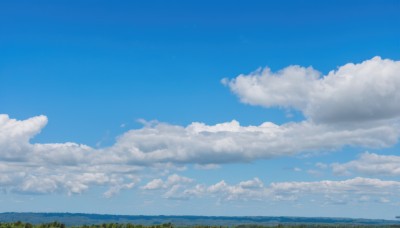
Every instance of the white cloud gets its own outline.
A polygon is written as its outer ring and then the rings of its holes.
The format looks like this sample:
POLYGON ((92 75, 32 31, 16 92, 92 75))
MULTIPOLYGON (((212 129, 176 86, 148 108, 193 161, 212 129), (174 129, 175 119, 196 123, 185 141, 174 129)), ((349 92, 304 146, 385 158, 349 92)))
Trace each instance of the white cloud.
MULTIPOLYGON (((126 189, 130 187, 120 187, 130 183, 126 175, 137 174, 140 169, 157 165, 170 166, 174 164, 219 164, 237 162, 245 162, 260 159, 266 159, 281 156, 288 156, 304 152, 315 152, 323 150, 334 150, 346 145, 369 147, 387 147, 397 142, 399 131, 391 126, 372 126, 349 129, 333 127, 329 125, 316 124, 309 122, 292 123, 277 125, 267 122, 257 126, 242 126, 236 121, 211 126, 200 123, 193 123, 186 127, 177 126, 160 123, 140 129, 129 131, 119 137, 114 145, 107 148, 95 149, 88 146, 74 143, 42 144, 32 144, 28 141, 42 128, 47 120, 45 117, 33 118, 23 121, 17 121, 2 115, 2 125, 11 126, 7 122, 19 124, 16 130, 11 127, 1 128, 0 155, 3 165, 7 165, 9 171, 24 166, 17 173, 8 172, 0 174, 0 181, 10 183, 1 187, 17 191, 34 192, 35 187, 38 193, 64 191, 69 194, 80 193, 95 185, 102 185, 109 186, 116 192, 120 189, 126 189), (78 179, 80 173, 102 174, 108 177, 110 181, 101 183, 91 182, 83 182, 78 179), (29 184, 29 174, 42 180, 48 180, 48 186, 54 186, 43 189, 42 186, 29 184), (54 174, 54 170, 58 170, 59 174, 54 174), (15 130, 19 134, 12 134, 15 130)), ((105 195, 112 196, 112 191, 105 195)))
POLYGON ((250 180, 241 182, 235 185, 230 185, 223 180, 215 184, 208 186, 198 184, 184 188, 181 186, 170 189, 164 194, 174 198, 188 199, 192 197, 198 197, 200 198, 211 197, 219 199, 219 202, 224 201, 247 201, 251 200, 262 201, 304 201, 304 200, 321 204, 338 204, 372 202, 390 203, 392 198, 399 198, 400 182, 394 181, 387 181, 376 179, 356 177, 352 179, 337 181, 326 180, 311 182, 278 182, 272 183, 266 186, 257 178, 250 180))
POLYGON ((2 114, 0 117, 0 156, 1 160, 14 161, 21 160, 25 160, 25 152, 30 150, 31 145, 29 144, 29 140, 41 131, 41 130, 47 123, 47 117, 43 116, 39 116, 33 117, 23 121, 19 121, 15 119, 11 119, 6 115, 2 114))
MULTIPOLYGON (((357 64, 347 64, 323 77, 315 69, 291 66, 273 74, 269 69, 261 70, 249 75, 241 75, 232 80, 225 79, 224 83, 245 102, 255 105, 291 107, 302 111, 307 119, 301 122, 278 125, 270 122, 264 122, 257 126, 242 126, 237 120, 213 125, 195 122, 185 126, 171 125, 155 121, 145 122, 143 128, 130 130, 118 137, 114 145, 97 149, 73 142, 61 143, 32 143, 29 141, 47 125, 47 117, 42 115, 24 120, 13 119, 6 115, 0 115, 0 172, 1 189, 5 191, 46 193, 63 192, 70 194, 81 193, 93 186, 99 185, 110 187, 104 196, 109 197, 123 189, 128 189, 135 186, 139 178, 138 171, 152 167, 175 167, 193 163, 197 167, 212 168, 225 163, 237 163, 306 153, 336 150, 346 146, 373 148, 389 147, 398 142, 399 135, 400 99, 399 62, 376 58, 357 64)), ((170 189, 169 197, 175 191, 181 190, 184 185, 190 184, 191 180, 172 174, 167 180, 156 179, 144 186, 143 189, 170 189)), ((366 159, 348 164, 336 165, 336 170, 365 173, 370 169, 358 164, 366 159)), ((229 188, 231 192, 260 192, 244 186, 258 183, 250 182, 241 186, 229 188)), ((383 168, 376 165, 382 173, 393 173, 394 161, 383 168)), ((197 195, 208 188, 198 186, 196 190, 184 191, 189 195, 197 195)))
POLYGON ((236 120, 218 125, 210 126, 200 123, 193 123, 186 127, 165 124, 161 123, 151 127, 146 127, 136 130, 131 130, 120 136, 112 147, 106 149, 114 154, 114 157, 105 159, 118 163, 141 164, 168 163, 185 164, 189 163, 208 164, 217 164, 237 162, 244 162, 259 159, 266 159, 281 156, 287 156, 305 152, 325 151, 337 149, 347 145, 378 148, 391 146, 397 142, 399 134, 399 130, 392 126, 380 125, 354 128, 350 129, 306 122, 277 125, 267 122, 257 126, 241 126, 236 120))
POLYGON ((112 187, 103 194, 105 198, 110 198, 117 194, 123 189, 129 189, 133 188, 136 184, 136 181, 132 181, 134 182, 120 184, 112 186, 112 187))
POLYGON ((353 173, 360 175, 360 174, 367 175, 372 176, 370 175, 376 176, 380 175, 381 176, 400 176, 400 156, 390 155, 380 155, 373 153, 366 152, 361 154, 359 158, 355 160, 345 163, 339 164, 341 163, 334 163, 331 165, 332 169, 335 174, 344 175, 349 175, 353 173))
POLYGON ((176 175, 178 174, 174 174, 167 177, 166 180, 158 179, 154 179, 150 181, 145 185, 140 188, 143 190, 166 190, 166 191, 163 195, 162 194, 163 198, 178 200, 184 200, 189 199, 190 194, 182 192, 191 183, 195 181, 193 179, 182 176, 176 175))
POLYGON ((290 196, 295 195, 297 196, 311 194, 318 194, 323 195, 329 197, 338 197, 342 195, 377 195, 379 196, 384 195, 388 195, 397 194, 398 190, 400 190, 400 182, 394 181, 385 181, 377 179, 365 178, 358 177, 356 178, 340 181, 332 181, 328 180, 312 182, 289 182, 273 183, 270 185, 269 194, 281 196, 289 195, 290 196))
POLYGON ((242 74, 231 80, 223 79, 222 83, 230 87, 233 92, 238 95, 242 102, 253 105, 260 105, 266 107, 278 106, 285 107, 293 107, 300 110, 304 108, 307 104, 307 98, 309 95, 310 89, 315 86, 315 81, 317 81, 321 74, 311 67, 306 68, 299 66, 289 66, 275 73, 271 72, 270 68, 259 69, 247 75, 242 74))
POLYGON ((210 194, 216 196, 221 199, 226 200, 261 200, 265 195, 265 190, 262 183, 259 178, 254 178, 254 179, 246 181, 241 182, 236 185, 229 185, 223 180, 215 184, 210 186, 205 189, 206 191, 202 194, 210 194))
POLYGON ((153 179, 144 186, 143 185, 142 189, 147 190, 156 190, 164 188, 164 181, 160 179, 153 179))
MULTIPOLYGON (((2 127, 0 144, 2 160, 0 164, 0 182, 2 191, 46 194, 64 192, 68 194, 81 194, 93 186, 106 186, 110 188, 103 195, 110 198, 121 190, 136 187, 140 177, 139 172, 146 164, 196 163, 213 164, 234 161, 240 162, 255 159, 294 154, 300 151, 327 149, 333 149, 344 145, 385 146, 395 142, 396 136, 388 137, 393 129, 376 125, 376 129, 360 128, 351 130, 336 128, 326 125, 316 125, 309 122, 292 123, 279 126, 271 123, 265 123, 259 126, 242 127, 235 121, 212 126, 199 123, 192 124, 187 127, 174 126, 160 123, 137 130, 132 130, 121 136, 113 146, 97 150, 87 146, 73 143, 47 144, 32 144, 28 141, 45 126, 46 117, 33 118, 23 121, 18 121, 2 116, 2 126, 18 126, 17 130, 12 127, 2 127), (19 155, 10 159, 14 148, 19 155), (9 146, 17 143, 24 146, 9 146)), ((141 187, 143 191, 154 190, 165 191, 160 196, 170 199, 189 199, 193 197, 213 197, 224 200, 302 200, 319 198, 325 202, 335 203, 372 201, 377 202, 390 202, 400 189, 400 182, 366 178, 355 178, 343 181, 285 182, 272 183, 266 186, 258 177, 232 186, 224 181, 208 186, 196 183, 193 179, 174 174, 164 179, 154 179, 141 187)), ((358 160, 343 164, 336 164, 336 169, 360 173, 374 173, 398 175, 398 156, 387 156, 365 153, 358 160)))
POLYGON ((272 73, 269 68, 259 70, 248 75, 240 75, 231 80, 225 79, 222 81, 245 103, 267 107, 277 106, 294 108, 301 111, 310 120, 321 123, 334 123, 343 122, 347 123, 393 119, 400 117, 400 66, 400 62, 377 57, 371 59, 358 64, 349 63, 324 76, 310 67, 290 66, 276 73, 272 73))
POLYGON ((239 183, 239 185, 241 188, 248 189, 253 189, 262 188, 263 186, 263 182, 258 178, 254 178, 254 179, 246 181, 243 181, 239 183))
POLYGON ((271 193, 275 200, 303 200, 309 198, 320 204, 345 204, 358 203, 373 202, 388 203, 391 201, 381 202, 380 199, 383 198, 397 200, 399 196, 398 193, 400 186, 400 182, 392 181, 383 181, 378 179, 362 178, 359 177, 342 181, 327 181, 305 182, 296 182, 276 183, 271 185, 271 193))
POLYGON ((175 186, 179 186, 188 184, 189 183, 193 182, 193 179, 177 175, 178 174, 172 174, 165 180, 163 180, 158 178, 150 181, 145 185, 141 187, 144 190, 155 190, 172 188, 175 186))
POLYGON ((121 167, 123 169, 118 171, 118 167, 88 167, 88 168, 81 166, 49 166, 35 165, 24 163, 4 163, 0 165, 0 189, 7 192, 26 193, 31 193, 46 194, 53 193, 80 194, 86 191, 91 187, 96 186, 105 186, 109 187, 105 195, 111 196, 120 190, 130 188, 140 180, 135 174, 135 169, 130 169, 130 172, 126 173, 122 171, 127 168, 121 167))
POLYGON ((184 187, 180 185, 173 185, 168 191, 163 194, 163 197, 168 199, 179 200, 185 200, 189 199, 189 196, 186 194, 182 194, 181 192, 184 187))
POLYGON ((165 183, 167 186, 171 186, 179 184, 183 184, 190 183, 194 180, 193 179, 177 175, 178 174, 172 174, 174 175, 170 175, 167 179, 165 183))
POLYGON ((131 165, 117 164, 95 163, 95 157, 104 156, 98 151, 88 146, 74 143, 33 144, 29 141, 37 134, 38 134, 47 123, 47 117, 43 116, 39 116, 20 121, 14 119, 10 119, 7 115, 0 115, 0 189, 7 192, 14 192, 35 193, 42 194, 64 192, 68 194, 79 194, 96 185, 103 186, 109 186, 115 192, 117 188, 123 189, 129 187, 132 177, 141 168, 131 165))
POLYGON ((270 122, 266 122, 258 126, 241 126, 237 121, 233 121, 215 125, 208 125, 196 122, 184 127, 160 123, 127 132, 117 138, 117 142, 111 147, 95 149, 88 146, 74 143, 42 144, 29 144, 29 139, 43 128, 48 119, 42 116, 22 121, 16 121, 3 114, 2 123, 17 123, 34 122, 30 124, 20 124, 18 137, 9 137, 15 129, 7 128, 2 128, 1 134, 3 139, 0 143, 1 154, 4 160, 8 160, 17 153, 19 159, 37 165, 77 166, 83 163, 90 166, 99 165, 106 165, 147 166, 161 163, 166 164, 218 164, 236 162, 244 162, 259 159, 266 159, 281 156, 287 156, 305 152, 312 152, 324 150, 334 150, 346 145, 380 148, 390 146, 397 142, 399 130, 392 126, 378 125, 348 129, 308 122, 292 123, 277 125, 270 122), (35 131, 30 130, 32 127, 35 131))

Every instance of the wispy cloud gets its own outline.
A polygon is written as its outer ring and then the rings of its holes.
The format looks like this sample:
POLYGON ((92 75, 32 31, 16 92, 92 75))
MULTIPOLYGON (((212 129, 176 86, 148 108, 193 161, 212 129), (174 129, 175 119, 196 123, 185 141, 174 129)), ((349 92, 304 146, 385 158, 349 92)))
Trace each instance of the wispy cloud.
POLYGON ((331 164, 332 169, 335 174, 344 175, 349 175, 354 174, 358 175, 379 176, 400 176, 400 156, 390 155, 381 155, 373 153, 366 152, 361 154, 358 159, 349 162, 343 163, 335 163, 331 164))
POLYGON ((216 198, 218 202, 233 201, 311 201, 321 204, 356 203, 371 202, 391 203, 391 198, 399 198, 400 182, 396 181, 387 181, 376 179, 356 177, 356 178, 338 181, 325 180, 310 182, 299 182, 295 181, 289 182, 276 182, 265 185, 259 178, 255 178, 232 185, 223 180, 217 183, 209 185, 199 184, 193 181, 184 185, 173 185, 164 189, 166 198, 176 199, 203 198, 211 197, 216 198), (385 202, 380 200, 385 198, 385 202))

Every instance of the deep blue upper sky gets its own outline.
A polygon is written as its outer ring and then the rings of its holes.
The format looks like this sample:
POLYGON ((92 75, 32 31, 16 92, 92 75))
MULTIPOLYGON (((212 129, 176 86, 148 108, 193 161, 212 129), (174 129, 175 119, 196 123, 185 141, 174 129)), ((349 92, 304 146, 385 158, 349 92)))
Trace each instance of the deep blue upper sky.
POLYGON ((114 136, 121 123, 131 123, 137 118, 151 119, 180 124, 187 124, 193 121, 202 121, 210 124, 235 119, 245 124, 258 124, 266 119, 277 122, 286 122, 276 112, 242 105, 219 83, 222 77, 233 77, 241 73, 248 73, 260 67, 269 66, 275 71, 291 64, 310 66, 325 73, 347 62, 358 62, 377 55, 395 59, 399 57, 400 41, 399 1, 336 1, 332 2, 306 1, 58 1, 2 1, 0 9, 0 74, 2 82, 0 86, 0 112, 21 118, 45 113, 50 119, 47 129, 38 139, 42 137, 51 141, 70 140, 92 145, 110 131, 114 136))

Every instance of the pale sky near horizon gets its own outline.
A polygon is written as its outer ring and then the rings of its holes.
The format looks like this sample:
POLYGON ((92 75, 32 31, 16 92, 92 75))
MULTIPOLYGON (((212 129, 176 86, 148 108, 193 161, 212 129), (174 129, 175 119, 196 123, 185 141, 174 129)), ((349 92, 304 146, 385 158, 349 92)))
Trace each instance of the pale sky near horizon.
POLYGON ((141 1, 47 1, 27 1, 0 1, 0 212, 70 212, 157 215, 236 215, 353 217, 394 219, 400 212, 400 14, 400 1, 254 1, 163 1, 159 0, 141 1))

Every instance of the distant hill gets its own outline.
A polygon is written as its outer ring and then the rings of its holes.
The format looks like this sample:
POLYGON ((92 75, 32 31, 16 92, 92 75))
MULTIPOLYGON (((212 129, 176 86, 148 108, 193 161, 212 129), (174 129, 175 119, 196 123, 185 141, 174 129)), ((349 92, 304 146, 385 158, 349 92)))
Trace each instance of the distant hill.
POLYGON ((200 225, 216 225, 229 226, 245 224, 269 225, 280 224, 348 224, 371 225, 382 225, 395 224, 400 225, 400 221, 392 220, 364 219, 342 218, 333 218, 317 217, 313 218, 305 217, 280 217, 258 216, 242 216, 238 217, 220 216, 159 216, 129 215, 86 214, 82 213, 18 213, 8 212, 6 213, 0 213, 0 222, 12 222, 21 221, 35 224, 52 222, 57 221, 63 223, 68 226, 86 225, 108 223, 129 223, 147 225, 171 223, 177 226, 200 225))

